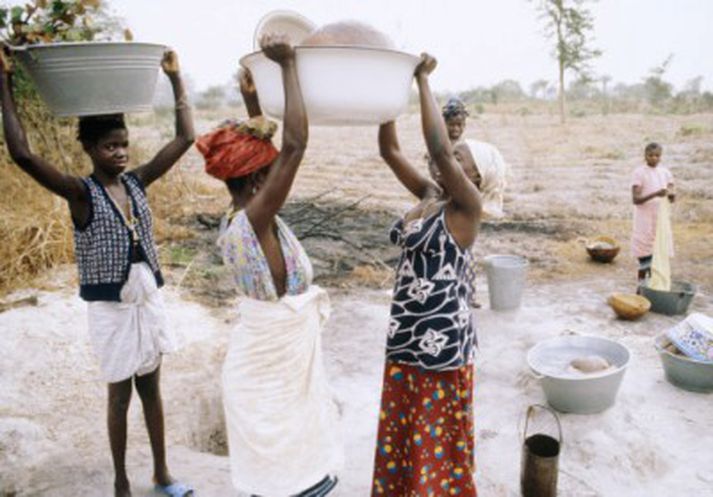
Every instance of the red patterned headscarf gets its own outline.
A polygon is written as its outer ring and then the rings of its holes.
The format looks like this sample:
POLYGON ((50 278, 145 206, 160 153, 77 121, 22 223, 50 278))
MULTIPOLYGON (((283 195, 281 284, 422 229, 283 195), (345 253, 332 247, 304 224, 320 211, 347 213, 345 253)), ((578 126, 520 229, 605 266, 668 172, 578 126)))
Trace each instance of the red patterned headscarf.
POLYGON ((224 180, 245 176, 272 163, 279 153, 270 140, 277 127, 275 123, 260 116, 244 122, 227 121, 217 129, 199 137, 195 145, 205 159, 205 169, 207 173, 219 179, 224 180))

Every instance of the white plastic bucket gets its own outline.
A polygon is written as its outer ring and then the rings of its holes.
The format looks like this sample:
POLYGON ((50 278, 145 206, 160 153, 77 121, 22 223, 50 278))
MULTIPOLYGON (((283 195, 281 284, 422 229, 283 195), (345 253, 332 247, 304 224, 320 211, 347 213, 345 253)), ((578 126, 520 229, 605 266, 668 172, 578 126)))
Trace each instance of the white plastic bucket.
POLYGON ((167 48, 158 44, 123 42, 84 42, 80 43, 59 43, 34 45, 15 49, 19 59, 30 75, 41 97, 53 113, 58 116, 76 116, 151 111, 161 59, 167 48))
MULTIPOLYGON (((393 50, 370 47, 346 46, 299 46, 295 48, 298 77, 310 124, 329 125, 366 125, 379 124, 392 120, 407 110, 413 79, 413 72, 420 59, 413 55, 393 50)), ((256 52, 241 58, 240 63, 250 70, 254 80, 262 108, 270 116, 282 118, 284 110, 284 95, 280 67, 261 52, 256 52)))
POLYGON ((520 307, 522 294, 524 287, 528 262, 525 258, 519 256, 507 255, 491 255, 484 258, 486 274, 488 283, 490 307, 494 310, 510 310, 520 307))

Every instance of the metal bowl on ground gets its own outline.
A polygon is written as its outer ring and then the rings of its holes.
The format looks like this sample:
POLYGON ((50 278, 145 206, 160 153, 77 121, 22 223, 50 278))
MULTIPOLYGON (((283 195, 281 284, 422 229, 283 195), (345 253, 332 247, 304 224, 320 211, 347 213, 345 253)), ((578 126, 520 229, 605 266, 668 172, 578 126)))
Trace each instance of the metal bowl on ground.
POLYGON ((651 306, 651 304, 649 300, 642 296, 634 294, 618 293, 613 293, 607 300, 608 304, 611 306, 615 313, 620 319, 629 320, 636 320, 648 312, 651 306))
POLYGON ((41 44, 15 48, 15 53, 28 72, 43 100, 56 116, 76 116, 151 111, 161 60, 167 47, 157 44, 126 42, 67 42, 63 43, 41 44))
POLYGON ((667 381, 676 386, 689 391, 698 392, 713 392, 713 363, 696 360, 681 354, 675 353, 667 348, 671 343, 664 332, 655 339, 655 346, 659 354, 667 381))
POLYGON ((586 246, 587 251, 592 260, 602 263, 611 263, 620 251, 620 247, 617 241, 613 238, 606 236, 598 236, 587 241, 586 246))
POLYGON ((690 283, 681 281, 673 281, 671 285, 671 291, 654 290, 643 284, 640 288, 643 296, 647 298, 651 303, 651 311, 667 315, 677 315, 686 313, 696 293, 696 286, 690 283))
MULTIPOLYGON (((407 110, 414 70, 420 59, 413 55, 388 49, 354 46, 299 46, 295 48, 298 77, 310 124, 333 125, 363 125, 378 124, 392 120, 407 110)), ((271 116, 282 119, 284 111, 284 95, 280 67, 261 52, 255 52, 241 58, 240 63, 250 70, 258 92, 262 109, 271 116)))
POLYGON ((549 404, 558 411, 579 414, 588 414, 600 412, 613 405, 631 356, 627 347, 612 340, 595 336, 570 335, 552 338, 541 342, 530 349, 527 355, 527 363, 539 380, 549 404), (588 356, 597 356, 606 360, 610 366, 604 370, 587 374, 572 371, 571 364, 573 360, 588 356))

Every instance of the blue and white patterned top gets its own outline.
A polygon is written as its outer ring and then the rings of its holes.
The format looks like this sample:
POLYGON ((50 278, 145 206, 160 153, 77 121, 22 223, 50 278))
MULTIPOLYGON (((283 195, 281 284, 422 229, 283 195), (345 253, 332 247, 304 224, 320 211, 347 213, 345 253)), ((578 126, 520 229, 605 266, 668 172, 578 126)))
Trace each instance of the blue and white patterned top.
POLYGON ((134 216, 138 222, 136 229, 139 236, 138 245, 134 247, 131 231, 126 225, 119 210, 111 200, 104 186, 93 175, 83 179, 90 199, 90 215, 86 223, 80 226, 75 223, 74 230, 75 252, 79 275, 80 295, 86 301, 120 301, 120 292, 128 277, 135 249, 141 252, 140 258, 149 264, 159 288, 163 285, 153 234, 153 221, 143 184, 133 171, 120 175, 130 201, 134 216))
POLYGON ((430 217, 412 220, 405 227, 403 220, 399 220, 390 231, 391 241, 402 248, 402 253, 398 264, 391 308, 386 353, 387 359, 438 371, 457 369, 472 362, 475 339, 475 328, 467 300, 470 289, 463 277, 470 251, 460 248, 446 227, 444 208, 430 217))

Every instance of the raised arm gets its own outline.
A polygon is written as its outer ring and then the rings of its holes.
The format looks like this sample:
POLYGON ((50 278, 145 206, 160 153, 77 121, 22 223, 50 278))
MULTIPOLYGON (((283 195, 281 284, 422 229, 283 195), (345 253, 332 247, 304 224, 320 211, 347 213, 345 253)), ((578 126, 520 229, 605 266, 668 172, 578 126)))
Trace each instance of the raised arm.
POLYGON ((17 115, 17 111, 12 92, 12 62, 9 55, 4 50, 0 50, 0 88, 4 136, 10 156, 16 164, 39 183, 52 192, 68 200, 73 207, 73 214, 80 214, 74 208, 78 204, 86 201, 86 191, 81 179, 75 176, 63 173, 42 158, 34 154, 30 149, 23 126, 17 115))
POLYGON ((481 196, 476 187, 467 177, 456 158, 448 136, 446 126, 429 86, 428 75, 436 68, 436 59, 424 53, 421 62, 415 70, 415 76, 419 90, 421 110, 422 128, 428 151, 440 174, 440 182, 449 200, 446 211, 446 219, 449 228, 458 244, 463 248, 470 246, 476 237, 482 214, 482 201, 481 196))
POLYGON ((238 74, 239 85, 242 97, 249 117, 252 118, 262 115, 262 111, 259 102, 259 100, 255 85, 251 74, 247 68, 240 68, 238 74))
POLYGON ((264 184, 246 206, 246 214, 259 238, 271 227, 275 216, 283 205, 289 193, 306 148, 308 137, 308 120, 297 75, 294 49, 283 35, 265 35, 261 40, 261 46, 266 56, 280 65, 284 90, 285 110, 283 126, 282 147, 269 172, 264 184))
POLYGON ((420 172, 409 162, 400 149, 396 131, 396 126, 394 120, 381 125, 379 128, 379 134, 378 138, 380 155, 391 169, 399 181, 413 194, 420 199, 438 195, 440 189, 436 183, 420 172))
POLYGON ((455 157, 447 132, 446 126, 429 86, 428 75, 436 68, 436 59, 423 53, 421 62, 415 72, 416 81, 419 89, 421 112, 422 128, 429 154, 439 170, 442 185, 453 203, 459 210, 479 216, 481 209, 480 197, 476 188, 467 178, 462 168, 455 157))
POLYGON ((190 147, 195 138, 192 115, 181 76, 177 56, 175 52, 169 50, 164 55, 161 65, 164 72, 168 77, 173 89, 175 104, 175 138, 167 144, 147 163, 133 170, 145 186, 149 185, 167 172, 190 147))

